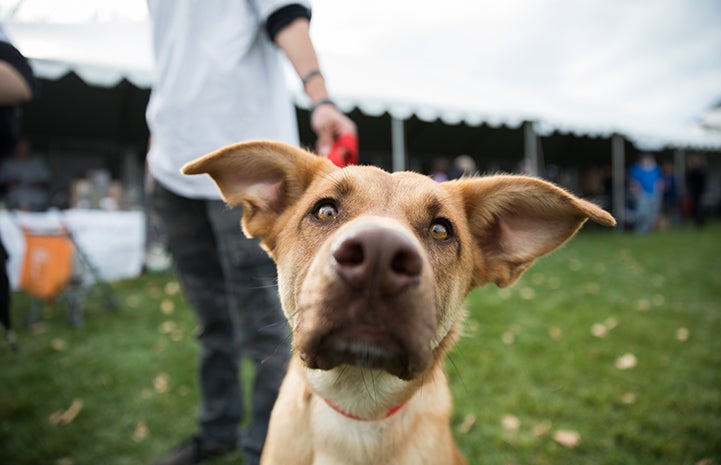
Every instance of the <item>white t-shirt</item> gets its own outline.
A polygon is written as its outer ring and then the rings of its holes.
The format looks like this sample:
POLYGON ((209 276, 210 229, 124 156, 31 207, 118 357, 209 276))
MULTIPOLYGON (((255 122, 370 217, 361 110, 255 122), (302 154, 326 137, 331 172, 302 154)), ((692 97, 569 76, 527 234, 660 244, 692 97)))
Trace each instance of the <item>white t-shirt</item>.
POLYGON ((149 169, 154 178, 174 193, 185 197, 215 199, 220 198, 218 190, 209 176, 184 176, 179 170, 185 163, 229 144, 252 139, 270 139, 298 145, 299 141, 295 111, 285 80, 281 59, 283 52, 271 42, 265 29, 265 22, 270 15, 285 5, 295 3, 310 7, 306 0, 147 0, 153 27, 153 41, 155 57, 154 82, 146 114, 151 136, 151 144, 147 159, 149 169))

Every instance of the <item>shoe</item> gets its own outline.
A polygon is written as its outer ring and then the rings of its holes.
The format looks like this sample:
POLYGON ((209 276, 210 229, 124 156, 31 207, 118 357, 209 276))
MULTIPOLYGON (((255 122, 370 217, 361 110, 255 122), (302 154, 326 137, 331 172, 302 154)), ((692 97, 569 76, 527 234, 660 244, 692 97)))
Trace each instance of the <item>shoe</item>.
POLYGON ((201 438, 197 435, 190 438, 179 445, 170 453, 165 457, 154 463, 153 465, 191 465, 200 463, 204 461, 234 452, 237 446, 233 443, 223 443, 201 438))

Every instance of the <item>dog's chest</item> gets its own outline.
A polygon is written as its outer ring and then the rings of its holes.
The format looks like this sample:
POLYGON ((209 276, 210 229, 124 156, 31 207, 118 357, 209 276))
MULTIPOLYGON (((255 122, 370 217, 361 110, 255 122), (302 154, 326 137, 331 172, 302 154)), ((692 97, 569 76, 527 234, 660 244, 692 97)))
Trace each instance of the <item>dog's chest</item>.
POLYGON ((345 417, 333 411, 327 411, 316 417, 314 427, 314 437, 324 439, 316 445, 314 465, 326 464, 363 465, 371 463, 378 464, 390 463, 390 452, 395 448, 389 439, 401 433, 392 431, 402 427, 402 417, 390 418, 383 421, 367 421, 357 420, 345 417))

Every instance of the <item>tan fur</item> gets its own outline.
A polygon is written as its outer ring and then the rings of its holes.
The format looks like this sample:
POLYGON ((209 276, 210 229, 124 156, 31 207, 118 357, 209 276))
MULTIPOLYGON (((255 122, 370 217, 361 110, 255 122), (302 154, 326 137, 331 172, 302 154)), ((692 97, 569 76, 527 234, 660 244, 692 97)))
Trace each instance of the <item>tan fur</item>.
POLYGON ((243 229, 248 237, 257 237, 277 265, 281 303, 293 333, 293 357, 272 414, 262 465, 386 464, 401 465, 466 464, 452 437, 449 422, 453 406, 443 366, 444 357, 456 342, 465 313, 461 305, 471 289, 491 282, 503 287, 512 284, 539 257, 562 245, 589 219, 610 227, 615 221, 607 212, 549 183, 534 178, 518 176, 473 177, 439 184, 415 172, 388 173, 376 168, 355 166, 339 169, 326 160, 281 143, 262 141, 232 145, 189 164, 182 170, 187 174, 209 173, 228 203, 244 207, 243 229), (363 287, 353 287, 355 268, 343 269, 344 252, 359 238, 370 238, 371 250, 381 255, 390 247, 401 260, 400 271, 387 278, 382 267, 362 280, 363 287), (438 225, 452 232, 450 238, 432 233, 438 225), (387 418, 388 411, 401 404, 401 409, 387 418), (362 420, 347 417, 328 404, 362 420))

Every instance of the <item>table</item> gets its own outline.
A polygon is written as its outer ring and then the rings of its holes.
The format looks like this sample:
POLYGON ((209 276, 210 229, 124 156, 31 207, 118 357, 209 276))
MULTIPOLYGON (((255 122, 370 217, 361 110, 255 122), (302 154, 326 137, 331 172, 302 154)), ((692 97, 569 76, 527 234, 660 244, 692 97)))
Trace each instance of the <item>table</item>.
POLYGON ((143 267, 146 231, 145 222, 145 213, 141 211, 124 211, 112 212, 97 210, 73 209, 69 210, 34 213, 0 210, 0 236, 9 255, 7 266, 12 289, 17 289, 22 261, 25 251, 25 240, 21 227, 29 228, 34 231, 57 230, 64 226, 72 236, 76 244, 98 271, 100 279, 107 281, 136 277, 142 272, 143 267))

